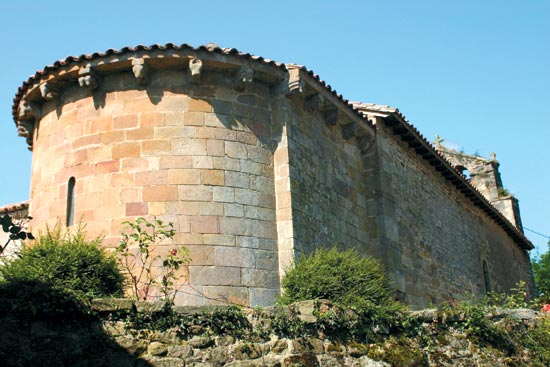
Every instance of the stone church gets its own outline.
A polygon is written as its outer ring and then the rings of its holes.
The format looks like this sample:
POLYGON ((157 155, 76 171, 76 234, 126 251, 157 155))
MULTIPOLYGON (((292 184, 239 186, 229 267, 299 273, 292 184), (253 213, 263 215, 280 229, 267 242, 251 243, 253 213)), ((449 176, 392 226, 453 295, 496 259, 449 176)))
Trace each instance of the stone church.
MULTIPOLYGON (((522 279, 534 290, 529 258, 530 243, 523 234, 517 200, 503 190, 496 158, 469 156, 444 148, 438 139, 432 146, 395 107, 349 102, 305 66, 283 64, 213 44, 199 47, 168 44, 108 51, 57 61, 23 82, 14 99, 13 116, 20 136, 24 137, 33 153, 29 207, 33 231, 60 223, 70 227, 78 223, 85 224, 90 237, 102 235, 106 246, 117 246, 124 221, 141 216, 173 222, 177 232, 175 243, 187 246, 192 259, 175 302, 181 305, 203 305, 222 301, 249 306, 272 304, 280 288, 279 278, 294 259, 321 246, 351 248, 383 260, 399 297, 414 307, 437 304, 470 292, 481 295, 490 290, 507 291, 522 279)), ((159 245, 157 252, 168 251, 169 245, 159 245)), ((26 209, 25 202, 15 207, 26 209)))

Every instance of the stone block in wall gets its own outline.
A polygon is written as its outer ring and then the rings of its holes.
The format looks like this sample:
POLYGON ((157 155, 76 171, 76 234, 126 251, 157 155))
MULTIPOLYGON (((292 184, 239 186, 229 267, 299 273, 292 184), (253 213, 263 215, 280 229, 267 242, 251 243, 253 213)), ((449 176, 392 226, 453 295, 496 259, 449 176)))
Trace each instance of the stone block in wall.
POLYGON ((253 307, 255 306, 266 307, 273 305, 275 302, 279 293, 278 286, 276 289, 262 288, 249 288, 250 296, 250 306, 253 307))
POLYGON ((248 289, 244 287, 236 286, 216 286, 213 285, 209 286, 204 286, 205 304, 219 304, 242 305, 249 305, 249 300, 248 289))
POLYGON ((279 287, 279 277, 277 272, 272 270, 266 270, 256 269, 244 268, 241 269, 242 281, 242 285, 250 287, 255 287, 268 288, 275 289, 279 287))
POLYGON ((226 267, 204 266, 189 266, 190 277, 190 281, 194 284, 207 286, 208 285, 225 286, 229 285, 234 286, 239 286, 241 283, 241 277, 240 268, 236 267, 226 267))

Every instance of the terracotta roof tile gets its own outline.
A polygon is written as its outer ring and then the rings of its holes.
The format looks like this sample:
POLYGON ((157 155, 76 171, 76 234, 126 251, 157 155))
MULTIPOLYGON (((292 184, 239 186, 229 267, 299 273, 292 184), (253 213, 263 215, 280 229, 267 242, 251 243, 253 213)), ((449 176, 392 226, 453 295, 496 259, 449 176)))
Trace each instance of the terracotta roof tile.
POLYGON ((27 209, 28 209, 29 205, 29 201, 25 201, 23 202, 16 203, 12 204, 8 204, 3 206, 0 206, 0 214, 2 214, 20 210, 27 209))

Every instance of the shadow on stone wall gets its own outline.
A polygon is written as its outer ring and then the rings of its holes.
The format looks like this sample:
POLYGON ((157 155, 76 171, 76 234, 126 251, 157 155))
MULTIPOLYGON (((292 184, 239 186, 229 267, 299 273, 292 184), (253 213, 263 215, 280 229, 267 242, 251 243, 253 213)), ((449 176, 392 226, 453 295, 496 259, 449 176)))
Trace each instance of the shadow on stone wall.
POLYGON ((133 366, 146 367, 151 365, 134 355, 120 346, 109 336, 104 333, 99 320, 94 316, 89 307, 79 301, 75 295, 52 287, 48 284, 37 282, 12 282, 0 284, 0 366, 6 367, 33 366, 51 367, 68 366, 78 367, 93 366, 133 366))

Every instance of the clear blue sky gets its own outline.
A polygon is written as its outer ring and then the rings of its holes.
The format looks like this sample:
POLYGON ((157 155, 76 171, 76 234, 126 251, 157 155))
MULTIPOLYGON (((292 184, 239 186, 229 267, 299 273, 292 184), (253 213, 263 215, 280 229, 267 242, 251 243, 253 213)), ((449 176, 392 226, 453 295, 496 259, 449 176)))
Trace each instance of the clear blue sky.
MULTIPOLYGON (((550 103, 550 2, 545 0, 385 1, 216 1, 97 1, 80 3, 73 1, 4 1, 0 2, 0 154, 2 158, 0 205, 28 199, 31 155, 26 149, 24 139, 17 137, 11 114, 12 99, 21 83, 37 70, 64 57, 141 44, 188 43, 195 46, 212 42, 279 61, 301 64, 313 70, 347 99, 397 106, 430 141, 437 132, 448 142, 471 153, 477 152, 487 156, 492 151, 496 152, 505 186, 519 198, 524 226, 546 235, 550 234, 550 204, 548 184, 550 180, 550 115, 547 110, 550 103)), ((546 250, 546 239, 529 232, 525 232, 541 252, 546 250)))

